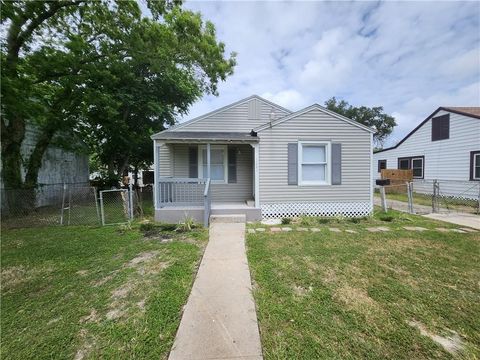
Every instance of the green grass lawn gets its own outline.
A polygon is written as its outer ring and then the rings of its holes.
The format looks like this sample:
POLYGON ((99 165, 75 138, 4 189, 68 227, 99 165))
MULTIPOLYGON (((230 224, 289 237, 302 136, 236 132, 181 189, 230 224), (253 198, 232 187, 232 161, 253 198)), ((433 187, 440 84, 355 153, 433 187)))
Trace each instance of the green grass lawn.
POLYGON ((248 256, 252 274, 264 355, 265 359, 350 359, 357 358, 380 359, 410 359, 461 358, 472 359, 480 357, 480 261, 480 233, 439 232, 436 227, 455 228, 454 225, 436 222, 420 217, 392 211, 388 214, 376 214, 372 219, 354 220, 335 220, 304 218, 298 224, 292 223, 289 228, 316 226, 321 231, 259 232, 247 236, 248 256), (454 353, 449 352, 436 342, 444 339, 460 348, 454 353), (365 229, 374 226, 388 227, 391 231, 371 233, 365 229), (417 226, 429 229, 421 232, 407 231, 402 226, 417 226), (329 226, 341 229, 340 233, 329 231, 329 226), (345 233, 345 229, 353 230, 358 233, 345 233))
POLYGON ((2 264, 1 301, 2 359, 60 359, 67 358, 84 359, 107 358, 115 359, 148 358, 164 359, 170 350, 180 320, 182 307, 186 302, 208 233, 203 228, 184 233, 145 227, 141 230, 137 227, 93 227, 74 226, 2 230, 1 257, 2 264))

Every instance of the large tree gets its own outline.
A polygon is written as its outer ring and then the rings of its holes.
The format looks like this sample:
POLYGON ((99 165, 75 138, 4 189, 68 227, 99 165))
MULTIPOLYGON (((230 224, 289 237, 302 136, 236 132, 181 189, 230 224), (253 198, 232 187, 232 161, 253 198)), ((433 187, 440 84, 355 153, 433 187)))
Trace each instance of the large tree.
POLYGON ((6 36, 2 38, 2 176, 6 186, 16 188, 36 186, 42 157, 53 140, 65 146, 72 146, 71 136, 81 136, 112 173, 119 174, 137 149, 143 148, 150 134, 171 123, 177 114, 186 112, 189 106, 204 93, 216 94, 217 84, 231 74, 235 65, 234 54, 226 58, 223 44, 217 41, 213 24, 201 21, 201 15, 182 10, 178 1, 145 1, 153 18, 144 18, 136 0, 66 1, 36 1, 2 2, 2 30, 6 36), (26 127, 30 121, 41 131, 33 151, 22 159, 21 146, 24 139, 26 127), (22 165, 26 171, 25 179, 21 175, 22 165))
POLYGON ((376 133, 374 135, 374 142, 376 147, 383 147, 384 142, 392 132, 395 126, 397 125, 394 117, 385 113, 382 106, 374 107, 368 107, 364 106, 354 107, 344 100, 337 100, 334 96, 325 102, 326 108, 362 124, 376 129, 376 133))

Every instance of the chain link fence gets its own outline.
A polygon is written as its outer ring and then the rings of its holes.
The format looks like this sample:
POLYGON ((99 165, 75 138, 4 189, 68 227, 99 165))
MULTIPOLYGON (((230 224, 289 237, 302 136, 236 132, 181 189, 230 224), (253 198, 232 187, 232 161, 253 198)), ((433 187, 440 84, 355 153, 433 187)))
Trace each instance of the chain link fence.
POLYGON ((81 184, 61 184, 41 185, 33 189, 0 189, 1 203, 1 227, 16 228, 47 226, 92 225, 94 226, 112 224, 125 223, 136 217, 150 216, 153 212, 152 192, 148 190, 137 189, 132 191, 128 189, 119 189, 102 191, 83 183, 81 184))
MULTIPOLYGON (((463 213, 480 214, 480 182, 466 181, 440 180, 416 180, 410 183, 412 187, 409 194, 408 187, 408 183, 389 185, 384 186, 386 207, 404 211, 412 212, 412 207, 414 212, 419 214, 434 213, 445 213, 454 212, 463 213)), ((380 192, 381 186, 375 190, 377 191, 380 198, 380 192)))
POLYGON ((438 212, 454 212, 480 214, 480 182, 474 181, 459 181, 439 179, 433 180, 423 180, 414 182, 414 191, 417 202, 421 201, 425 203, 429 201, 431 205, 431 211, 435 213, 438 212))

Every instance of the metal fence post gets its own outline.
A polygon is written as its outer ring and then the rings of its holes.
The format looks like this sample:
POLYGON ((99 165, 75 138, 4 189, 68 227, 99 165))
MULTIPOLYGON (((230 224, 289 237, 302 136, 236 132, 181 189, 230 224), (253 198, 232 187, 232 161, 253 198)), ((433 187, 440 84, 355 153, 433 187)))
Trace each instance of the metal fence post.
POLYGON ((66 185, 64 182, 63 187, 62 202, 61 209, 61 213, 60 224, 63 225, 64 215, 65 201, 66 189, 66 185))
POLYGON ((412 191, 412 184, 411 182, 407 182, 406 185, 407 185, 407 189, 408 207, 408 212, 412 214, 413 214, 413 208, 412 191))
POLYGON ((438 212, 438 188, 439 188, 438 184, 438 180, 434 179, 436 180, 433 180, 433 185, 432 204, 432 212, 434 213, 438 212))
POLYGON ((133 220, 134 215, 133 214, 133 187, 131 183, 129 185, 129 216, 130 220, 133 220))
POLYGON ((102 226, 105 226, 104 212, 103 195, 101 190, 100 193, 100 204, 101 218, 101 222, 102 226))
POLYGON ((93 188, 94 192, 94 195, 96 210, 98 220, 101 224, 101 219, 99 210, 98 201, 97 188, 95 187, 93 188))
POLYGON ((382 207, 384 212, 387 212, 387 204, 385 191, 385 187, 383 186, 381 186, 380 189, 381 199, 382 207))

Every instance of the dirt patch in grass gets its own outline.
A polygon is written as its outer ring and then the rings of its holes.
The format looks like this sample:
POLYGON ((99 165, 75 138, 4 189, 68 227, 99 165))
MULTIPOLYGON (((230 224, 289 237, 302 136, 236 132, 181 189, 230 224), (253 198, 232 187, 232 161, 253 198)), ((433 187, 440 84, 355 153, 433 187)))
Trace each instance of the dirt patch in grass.
POLYGON ((94 309, 93 308, 89 314, 85 316, 80 318, 80 323, 88 323, 95 322, 95 323, 99 321, 100 317, 96 310, 94 309))
POLYGON ((127 267, 136 267, 140 264, 150 260, 158 255, 160 253, 157 251, 152 251, 150 252, 144 252, 139 254, 125 265, 127 267))
POLYGON ((303 297, 313 291, 313 287, 311 286, 310 286, 306 288, 301 286, 295 285, 292 287, 294 294, 299 297, 303 297))
POLYGON ((81 344, 79 348, 77 350, 74 357, 74 360, 82 360, 90 354, 95 345, 95 340, 90 336, 89 335, 87 330, 82 328, 79 332, 78 336, 80 339, 81 344))
POLYGON ((340 287, 335 290, 334 297, 342 302, 349 308, 356 310, 364 311, 367 310, 368 312, 381 310, 379 306, 368 294, 366 290, 359 288, 355 288, 348 285, 345 285, 340 287))
POLYGON ((446 336, 446 337, 435 334, 431 332, 421 323, 417 321, 413 320, 406 323, 411 326, 418 329, 422 335, 428 337, 436 343, 442 346, 445 350, 451 354, 455 354, 463 350, 464 346, 461 337, 455 331, 449 330, 450 336, 446 336))
POLYGON ((53 271, 53 268, 49 267, 29 269, 29 268, 22 266, 11 266, 5 268, 1 270, 1 288, 2 292, 6 292, 25 282, 32 280, 39 276, 45 276, 53 271))

